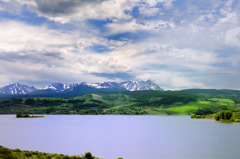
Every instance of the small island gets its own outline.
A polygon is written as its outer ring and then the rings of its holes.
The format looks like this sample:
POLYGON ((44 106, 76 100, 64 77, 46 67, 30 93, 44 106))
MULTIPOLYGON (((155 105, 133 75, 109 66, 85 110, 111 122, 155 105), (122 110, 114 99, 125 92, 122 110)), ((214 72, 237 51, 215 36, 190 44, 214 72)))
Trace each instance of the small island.
POLYGON ((39 116, 37 115, 36 117, 36 115, 22 114, 16 114, 16 118, 44 118, 44 116, 39 116))
POLYGON ((227 123, 239 123, 240 121, 240 110, 223 110, 214 114, 200 115, 198 115, 194 113, 193 113, 189 116, 194 119, 194 118, 209 119, 215 119, 215 121, 227 123))

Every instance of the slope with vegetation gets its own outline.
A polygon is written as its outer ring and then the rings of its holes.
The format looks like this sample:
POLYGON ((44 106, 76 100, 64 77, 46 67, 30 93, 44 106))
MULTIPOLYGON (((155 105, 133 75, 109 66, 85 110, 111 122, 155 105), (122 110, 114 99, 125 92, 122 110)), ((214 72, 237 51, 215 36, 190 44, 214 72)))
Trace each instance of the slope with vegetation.
POLYGON ((155 91, 151 90, 145 91, 137 91, 129 92, 131 91, 117 92, 98 92, 77 96, 65 98, 46 97, 28 98, 15 98, 3 100, 0 101, 0 114, 14 114, 18 113, 25 114, 131 114, 142 115, 149 114, 184 115, 194 113, 198 115, 214 114, 223 110, 236 110, 240 108, 240 91, 218 90, 199 90, 195 89, 193 90, 171 91, 155 91))
POLYGON ((215 119, 216 121, 225 122, 240 122, 240 110, 224 110, 226 111, 221 111, 215 114, 215 119))
POLYGON ((35 151, 23 151, 19 149, 12 149, 6 148, 2 146, 0 146, 0 158, 3 159, 39 159, 37 158, 46 159, 99 159, 95 157, 89 152, 85 153, 85 155, 79 156, 72 156, 61 154, 53 154, 41 152, 35 151))

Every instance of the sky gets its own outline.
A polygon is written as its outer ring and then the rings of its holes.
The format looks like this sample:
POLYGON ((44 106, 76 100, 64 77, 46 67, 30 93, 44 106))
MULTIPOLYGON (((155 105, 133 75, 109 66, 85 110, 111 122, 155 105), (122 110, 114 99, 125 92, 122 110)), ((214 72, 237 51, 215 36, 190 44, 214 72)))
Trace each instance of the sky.
POLYGON ((164 89, 211 88, 222 89, 240 89, 240 0, 234 0, 108 0, 8 0, 0 0, 0 86, 18 82, 36 86, 40 88, 52 83, 59 82, 75 83, 86 82, 93 83, 107 81, 119 82, 129 80, 139 81, 152 80, 164 89))

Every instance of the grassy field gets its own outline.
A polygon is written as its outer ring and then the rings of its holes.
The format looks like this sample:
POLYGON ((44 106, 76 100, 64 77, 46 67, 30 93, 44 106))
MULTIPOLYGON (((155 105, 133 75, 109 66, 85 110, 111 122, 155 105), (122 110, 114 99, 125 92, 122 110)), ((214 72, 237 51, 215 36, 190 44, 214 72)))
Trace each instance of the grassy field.
POLYGON ((210 98, 209 100, 211 101, 225 103, 230 104, 234 104, 234 101, 230 99, 220 98, 210 98))
POLYGON ((189 105, 185 106, 179 106, 168 108, 167 111, 171 113, 170 114, 176 115, 174 114, 179 115, 184 115, 189 114, 193 112, 199 108, 199 107, 192 105, 194 106, 189 105))

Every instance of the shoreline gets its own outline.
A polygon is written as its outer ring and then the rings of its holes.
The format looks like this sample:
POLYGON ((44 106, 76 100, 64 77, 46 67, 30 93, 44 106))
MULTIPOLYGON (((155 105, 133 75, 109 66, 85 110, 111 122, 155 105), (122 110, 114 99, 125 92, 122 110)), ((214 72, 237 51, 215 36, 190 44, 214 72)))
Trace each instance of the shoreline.
POLYGON ((80 155, 82 156, 77 155, 71 156, 63 154, 49 153, 42 152, 36 151, 25 150, 21 150, 17 148, 18 149, 13 149, 7 148, 1 145, 0 146, 0 158, 23 158, 27 159, 38 158, 46 159, 50 158, 67 159, 73 158, 76 159, 99 159, 91 154, 90 152, 86 152, 85 155, 80 155))

